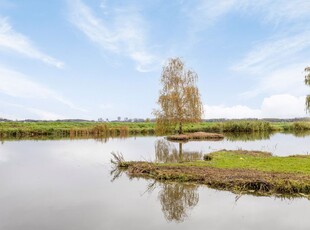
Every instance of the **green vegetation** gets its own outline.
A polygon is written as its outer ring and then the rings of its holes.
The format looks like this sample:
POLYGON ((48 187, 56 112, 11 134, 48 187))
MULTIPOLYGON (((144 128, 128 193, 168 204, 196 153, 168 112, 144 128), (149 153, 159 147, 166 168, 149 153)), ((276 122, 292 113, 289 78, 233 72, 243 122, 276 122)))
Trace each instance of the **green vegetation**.
MULTIPOLYGON (((155 123, 151 122, 111 122, 107 123, 89 122, 0 122, 0 137, 4 138, 15 137, 39 137, 43 136, 56 137, 69 137, 73 138, 78 137, 102 137, 115 136, 138 135, 155 135, 155 123)), ((297 133, 303 131, 310 130, 310 122, 276 122, 254 121, 248 121, 243 121, 208 122, 203 122, 184 125, 183 129, 185 133, 198 132, 202 131, 207 132, 227 133, 228 136, 241 133, 255 134, 261 133, 263 134, 257 136, 266 136, 263 133, 277 131, 285 131, 297 133)), ((174 130, 174 134, 179 130, 174 130)))
POLYGON ((192 163, 188 163, 189 165, 198 166, 210 166, 219 168, 236 169, 247 169, 263 171, 268 172, 274 172, 297 173, 310 174, 310 156, 306 155, 298 155, 286 157, 272 156, 268 153, 261 152, 235 151, 230 151, 222 150, 224 151, 215 152, 208 155, 212 158, 212 162, 199 161, 192 163))
POLYGON ((306 155, 298 155, 287 157, 277 157, 265 152, 251 151, 231 151, 223 150, 203 156, 203 160, 189 162, 169 163, 131 162, 118 162, 118 166, 122 169, 125 169, 129 176, 134 177, 147 177, 162 181, 170 181, 191 182, 205 184, 214 188, 228 190, 239 193, 254 193, 264 195, 282 195, 305 196, 310 195, 310 156, 306 155))
POLYGON ((61 137, 90 137, 88 136, 97 137, 122 136, 126 136, 130 134, 154 134, 154 124, 145 122, 137 123, 114 122, 109 123, 87 122, 0 122, 0 137, 36 137, 40 136, 61 137))

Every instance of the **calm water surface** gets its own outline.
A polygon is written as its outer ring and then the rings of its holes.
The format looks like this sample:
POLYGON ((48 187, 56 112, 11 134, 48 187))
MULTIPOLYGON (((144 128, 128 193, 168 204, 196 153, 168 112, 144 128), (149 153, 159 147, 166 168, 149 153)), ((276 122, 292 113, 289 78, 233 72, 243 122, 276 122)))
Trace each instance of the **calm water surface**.
MULTIPOLYGON (((125 174, 112 182, 110 158, 112 152, 122 152, 126 160, 155 160, 154 144, 158 138, 154 137, 135 137, 123 139, 111 139, 106 142, 95 140, 24 141, 11 141, 3 142, 0 146, 0 179, 1 183, 0 196, 0 230, 48 230, 63 229, 67 230, 136 229, 237 229, 310 229, 310 201, 306 199, 297 199, 287 200, 269 197, 257 197, 245 195, 236 201, 236 196, 229 192, 219 191, 196 185, 171 183, 164 184, 142 179, 129 179, 125 174)), ((310 149, 310 136, 298 137, 288 134, 274 134, 268 140, 245 141, 231 141, 226 139, 220 142, 191 142, 183 145, 183 150, 209 152, 220 149, 241 149, 269 151, 276 155, 307 154, 310 149)))

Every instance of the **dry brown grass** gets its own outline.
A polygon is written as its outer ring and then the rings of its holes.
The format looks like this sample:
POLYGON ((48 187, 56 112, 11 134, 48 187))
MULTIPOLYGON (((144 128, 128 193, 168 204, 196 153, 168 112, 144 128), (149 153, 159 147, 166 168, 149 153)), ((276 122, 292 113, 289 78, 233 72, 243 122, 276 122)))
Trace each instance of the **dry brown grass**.
POLYGON ((301 174, 293 173, 264 172, 255 170, 235 169, 223 169, 211 167, 169 166, 159 166, 154 164, 142 162, 132 162, 126 166, 128 166, 127 171, 128 175, 132 177, 144 177, 153 178, 157 180, 163 180, 187 182, 191 182, 208 185, 209 187, 236 192, 254 193, 264 195, 285 195, 302 196, 310 194, 310 176, 301 174))
POLYGON ((196 133, 181 134, 168 136, 167 138, 168 140, 177 141, 181 141, 198 140, 221 140, 225 137, 221 134, 216 133, 198 132, 194 132, 196 133))

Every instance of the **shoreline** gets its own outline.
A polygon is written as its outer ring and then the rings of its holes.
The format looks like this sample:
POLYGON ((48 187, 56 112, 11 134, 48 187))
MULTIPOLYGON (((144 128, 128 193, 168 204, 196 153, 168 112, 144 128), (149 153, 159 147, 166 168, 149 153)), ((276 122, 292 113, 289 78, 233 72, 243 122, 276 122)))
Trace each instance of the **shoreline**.
POLYGON ((211 188, 229 191, 236 193, 246 193, 270 196, 274 195, 287 196, 307 197, 310 196, 310 156, 306 155, 301 155, 285 157, 278 157, 272 156, 267 153, 255 151, 232 151, 222 150, 207 155, 212 159, 207 161, 199 161, 175 163, 161 163, 139 162, 135 161, 131 162, 121 161, 117 163, 117 168, 125 172, 131 177, 138 177, 154 179, 161 182, 165 181, 188 182, 206 185, 211 188))
MULTIPOLYGON (((114 136, 118 135, 122 136, 131 135, 155 135, 155 122, 71 122, 0 122, 0 137, 39 137, 43 136, 66 137, 75 137, 90 136, 97 137, 114 136)), ((223 134, 230 133, 243 133, 248 134, 268 132, 303 132, 310 131, 310 122, 273 122, 259 121, 244 120, 240 121, 208 122, 193 123, 184 125, 184 133, 206 132, 223 134)), ((167 133, 167 135, 172 134, 174 133, 167 133)))

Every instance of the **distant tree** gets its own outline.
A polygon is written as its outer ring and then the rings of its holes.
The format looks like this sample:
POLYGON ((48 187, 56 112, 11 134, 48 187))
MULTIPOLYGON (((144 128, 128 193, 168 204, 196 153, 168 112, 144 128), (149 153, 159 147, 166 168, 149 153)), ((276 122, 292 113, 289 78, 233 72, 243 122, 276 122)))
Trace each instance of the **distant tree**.
POLYGON ((116 120, 121 121, 121 117, 120 116, 116 118, 118 119, 116 120))
POLYGON ((186 69, 183 61, 179 58, 171 58, 163 68, 161 76, 161 80, 162 88, 158 99, 158 103, 160 107, 160 110, 155 110, 154 114, 156 118, 156 132, 159 134, 163 134, 177 128, 179 133, 183 133, 183 124, 185 123, 200 122, 203 114, 203 108, 198 88, 197 88, 196 84, 198 77, 194 71, 186 69))
MULTIPOLYGON (((310 86, 310 67, 306 67, 305 70, 306 74, 305 79, 305 84, 309 86, 310 86)), ((310 111, 310 95, 307 95, 306 100, 306 109, 309 113, 310 111)))

